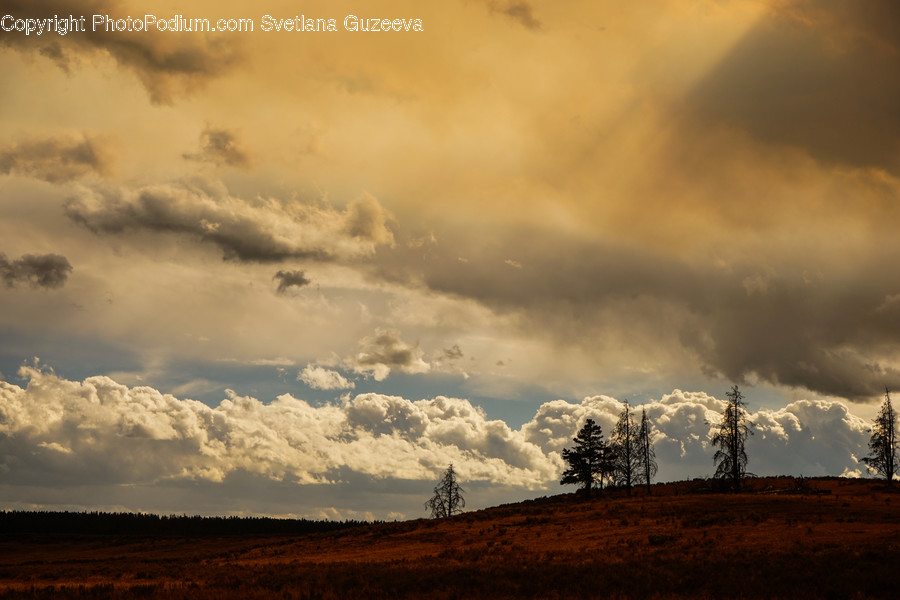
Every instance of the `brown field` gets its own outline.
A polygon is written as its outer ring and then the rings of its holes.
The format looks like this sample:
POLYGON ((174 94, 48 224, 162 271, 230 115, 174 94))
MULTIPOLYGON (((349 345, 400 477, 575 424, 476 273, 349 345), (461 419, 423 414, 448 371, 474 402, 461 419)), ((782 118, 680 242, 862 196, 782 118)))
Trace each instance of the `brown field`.
POLYGON ((640 491, 629 497, 618 491, 591 500, 562 496, 468 513, 452 519, 378 524, 328 533, 286 536, 65 536, 46 534, 15 535, 0 533, 0 598, 430 598, 900 598, 896 568, 900 557, 900 494, 877 482, 840 479, 765 478, 751 481, 743 494, 725 494, 708 491, 709 482, 687 482, 654 486, 652 496, 640 491))

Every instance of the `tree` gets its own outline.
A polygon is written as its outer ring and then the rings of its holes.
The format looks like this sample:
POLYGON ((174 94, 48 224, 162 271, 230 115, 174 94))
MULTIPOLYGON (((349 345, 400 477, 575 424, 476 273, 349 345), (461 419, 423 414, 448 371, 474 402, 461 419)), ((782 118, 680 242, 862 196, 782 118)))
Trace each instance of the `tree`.
POLYGON ((735 384, 730 392, 726 394, 728 399, 719 427, 712 439, 712 444, 719 448, 714 455, 714 461, 717 466, 715 478, 730 479, 733 491, 739 491, 742 478, 746 477, 746 469, 748 458, 745 449, 745 441, 748 435, 752 434, 746 412, 744 408, 743 396, 735 384))
POLYGON ((434 489, 434 496, 425 503, 425 507, 430 510, 432 518, 440 518, 452 516, 452 515, 462 513, 465 506, 465 501, 462 495, 463 490, 457 482, 457 475, 451 463, 434 489))
POLYGON ((563 449, 562 457, 569 466, 562 474, 560 483, 580 485, 585 494, 589 494, 595 485, 599 484, 602 490, 602 480, 605 475, 610 472, 610 454, 609 447, 603 439, 602 429, 591 419, 587 419, 585 424, 574 439, 575 447, 563 449))
POLYGON ((632 486, 635 482, 638 466, 638 430, 634 422, 630 405, 626 401, 625 406, 615 427, 610 443, 613 465, 613 480, 616 485, 624 486, 630 495, 632 486))
POLYGON ((893 477, 898 471, 897 456, 897 446, 895 434, 896 424, 896 413, 892 407, 889 391, 886 387, 884 401, 878 415, 875 419, 871 437, 869 442, 870 456, 862 458, 868 469, 885 478, 888 483, 893 482, 893 477))
POLYGON ((654 449, 650 438, 652 426, 646 414, 646 410, 642 408, 642 416, 637 436, 637 460, 636 483, 646 483, 648 495, 651 490, 651 478, 657 474, 658 468, 656 461, 654 449))

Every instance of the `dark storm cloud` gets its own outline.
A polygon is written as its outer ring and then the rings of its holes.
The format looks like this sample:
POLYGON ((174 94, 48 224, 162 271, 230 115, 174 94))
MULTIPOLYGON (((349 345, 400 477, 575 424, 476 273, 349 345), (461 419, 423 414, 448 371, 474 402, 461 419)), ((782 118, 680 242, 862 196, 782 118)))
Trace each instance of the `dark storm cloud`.
POLYGON ((279 283, 277 289, 277 293, 282 294, 286 292, 289 288, 294 287, 300 288, 310 284, 311 282, 305 275, 304 271, 293 271, 279 270, 273 278, 279 280, 279 283))
POLYGON ((270 263, 293 259, 306 259, 324 261, 370 254, 378 244, 391 242, 393 238, 383 219, 385 214, 375 198, 366 195, 350 203, 343 211, 324 206, 267 199, 248 200, 232 196, 220 184, 202 182, 198 184, 181 184, 161 185, 137 189, 113 188, 85 190, 67 202, 65 209, 68 218, 99 234, 119 234, 131 231, 144 231, 182 235, 199 241, 213 244, 221 249, 226 260, 246 262, 270 263), (365 232, 358 232, 361 211, 365 214, 365 232))
MULTIPOLYGON (((395 268, 383 261, 381 276, 412 286, 422 285, 441 293, 475 300, 502 315, 517 315, 519 326, 530 334, 551 336, 560 347, 580 346, 592 352, 608 339, 676 357, 691 355, 708 374, 740 382, 755 375, 766 381, 860 401, 878 396, 885 386, 900 387, 900 376, 890 359, 900 339, 900 276, 894 267, 900 259, 900 253, 888 249, 862 258, 855 264, 840 267, 814 263, 798 265, 788 254, 763 268, 755 258, 724 265, 714 261, 692 262, 641 249, 573 238, 531 229, 505 235, 484 233, 480 242, 433 248, 429 260, 402 258, 395 268), (505 261, 512 255, 523 268, 510 270, 505 261)), ((465 239, 445 231, 438 239, 465 239)), ((400 243, 395 252, 414 252, 400 243)))
POLYGON ((25 139, 13 144, 0 148, 0 174, 19 174, 34 177, 52 183, 60 183, 70 181, 92 173, 103 175, 108 172, 111 160, 109 151, 101 141, 86 135, 79 137, 61 137, 25 139))
MULTIPOLYGON (((154 103, 170 104, 178 92, 189 92, 226 72, 237 60, 234 37, 212 38, 201 33, 159 33, 151 29, 148 33, 91 31, 91 24, 87 22, 87 33, 71 33, 64 36, 46 34, 39 36, 12 32, 0 36, 0 45, 27 52, 34 52, 47 57, 68 72, 83 56, 105 51, 120 65, 134 72, 146 89, 154 103)), ((85 15, 89 20, 93 14, 106 15, 115 20, 129 16, 129 11, 114 0, 10 0, 4 4, 4 14, 10 14, 17 18, 47 19, 54 16, 85 15)))
MULTIPOLYGON (((563 304, 586 305, 606 299, 629 299, 644 295, 657 295, 665 290, 676 290, 683 281, 705 288, 701 275, 687 264, 638 249, 628 249, 586 240, 580 240, 537 229, 511 228, 505 232, 476 231, 472 226, 467 237, 461 232, 445 232, 444 238, 458 240, 452 247, 439 246, 430 251, 430 258, 415 275, 432 289, 475 299, 493 306, 549 308, 563 304), (510 268, 510 261, 515 262, 518 268, 510 268), (481 241, 465 242, 466 238, 481 241)), ((414 264, 422 261, 402 260, 414 264)))
POLYGON ((812 2, 794 0, 778 4, 779 9, 763 19, 694 91, 687 101, 699 121, 709 119, 727 126, 743 129, 759 140, 803 148, 817 160, 861 167, 880 167, 900 174, 900 5, 892 0, 831 0, 812 2))
POLYGON ((209 161, 216 164, 242 168, 247 168, 251 166, 251 161, 249 156, 241 147, 235 133, 225 129, 207 128, 202 132, 200 140, 200 153, 187 153, 183 155, 185 159, 209 161))
POLYGON ((37 255, 27 254, 16 260, 10 261, 5 254, 0 253, 0 277, 9 288, 21 283, 26 283, 35 288, 39 287, 51 289, 63 287, 73 267, 65 257, 54 254, 37 255))
POLYGON ((719 304, 699 320, 703 329, 683 332, 682 341, 696 352, 711 369, 733 380, 739 381, 752 372, 766 381, 810 389, 822 393, 860 401, 877 396, 887 385, 893 388, 900 384, 900 374, 889 362, 893 347, 900 339, 900 314, 894 308, 882 309, 886 300, 900 290, 900 279, 895 276, 876 277, 883 267, 895 260, 872 258, 852 274, 832 272, 821 280, 806 281, 800 276, 787 275, 771 277, 765 291, 758 291, 735 279, 723 281, 730 289, 723 289, 719 304))

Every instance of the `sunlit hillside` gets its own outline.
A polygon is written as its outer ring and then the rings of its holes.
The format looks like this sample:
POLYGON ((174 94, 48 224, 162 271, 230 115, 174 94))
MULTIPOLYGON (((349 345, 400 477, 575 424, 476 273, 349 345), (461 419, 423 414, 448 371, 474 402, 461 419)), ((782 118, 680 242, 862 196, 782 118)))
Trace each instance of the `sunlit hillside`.
POLYGON ((590 501, 575 495, 556 496, 464 514, 453 518, 363 525, 328 532, 180 535, 173 533, 68 534, 36 533, 0 534, 0 597, 53 598, 572 598, 897 598, 895 564, 900 548, 900 494, 873 480, 766 478, 751 480, 742 494, 721 493, 708 481, 671 483, 627 494, 618 489, 590 501))

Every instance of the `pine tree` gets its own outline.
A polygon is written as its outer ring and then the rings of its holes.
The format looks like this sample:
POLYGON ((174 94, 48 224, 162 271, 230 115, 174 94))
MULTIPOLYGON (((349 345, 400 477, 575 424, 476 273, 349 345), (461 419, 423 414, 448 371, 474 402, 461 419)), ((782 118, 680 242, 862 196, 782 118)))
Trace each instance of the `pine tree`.
POLYGON ((646 409, 642 409, 642 416, 637 436, 637 444, 638 466, 636 474, 636 483, 646 483, 648 495, 651 491, 651 478, 657 474, 658 468, 656 461, 654 449, 650 438, 651 436, 652 425, 649 420, 646 413, 646 409))
POLYGON ((608 446, 603 440, 602 429, 591 419, 587 419, 585 424, 574 439, 575 447, 563 449, 562 457, 569 466, 562 474, 560 483, 581 485, 581 490, 589 494, 595 485, 599 484, 602 490, 602 479, 610 470, 610 454, 608 446))
POLYGON ((898 472, 897 456, 897 446, 895 434, 896 424, 896 413, 892 407, 889 391, 886 387, 885 392, 885 398, 880 411, 876 418, 869 443, 870 455, 861 459, 868 469, 885 478, 888 483, 892 483, 894 475, 898 472))
POLYGON ((626 400, 624 408, 616 425, 610 443, 613 465, 613 480, 615 484, 626 488, 630 494, 632 486, 635 482, 638 468, 638 430, 633 420, 631 407, 626 400))
POLYGON ((462 495, 463 490, 459 485, 457 481, 457 475, 451 463, 434 489, 434 496, 425 503, 425 507, 430 510, 432 518, 440 518, 452 516, 452 515, 462 513, 465 506, 465 501, 462 495))
POLYGON ((731 479, 731 483, 733 491, 739 491, 741 482, 746 475, 746 469, 748 458, 745 449, 745 441, 748 435, 752 434, 744 406, 743 397, 736 384, 730 392, 726 394, 728 399, 722 419, 718 429, 712 439, 712 444, 720 449, 714 454, 714 461, 717 466, 715 478, 731 479))

